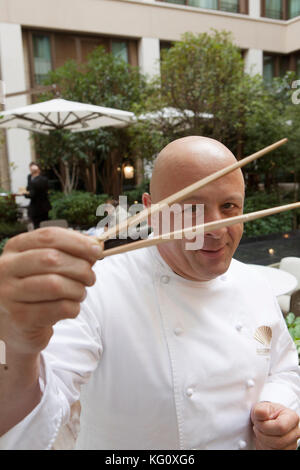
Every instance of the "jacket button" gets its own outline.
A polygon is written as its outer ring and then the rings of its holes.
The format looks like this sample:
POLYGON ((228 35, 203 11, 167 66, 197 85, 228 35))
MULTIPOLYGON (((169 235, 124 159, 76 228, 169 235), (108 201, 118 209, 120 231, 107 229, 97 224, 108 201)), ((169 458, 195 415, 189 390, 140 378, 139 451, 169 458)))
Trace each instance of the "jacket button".
POLYGON ((250 388, 254 387, 255 383, 253 379, 248 379, 246 383, 248 388, 250 388))
POLYGON ((238 322, 235 326, 235 327, 237 331, 241 331, 243 327, 242 323, 238 322))
POLYGON ((241 449, 245 449, 247 445, 247 444, 244 440, 240 440, 238 444, 240 450, 241 449))
POLYGON ((170 280, 170 277, 166 275, 162 275, 164 276, 161 276, 161 282, 164 284, 168 284, 170 280))
POLYGON ((178 327, 177 326, 174 330, 175 335, 177 335, 177 336, 181 334, 182 334, 183 331, 182 328, 178 327))
POLYGON ((193 389, 191 388, 187 388, 186 393, 188 397, 191 397, 193 394, 193 389))

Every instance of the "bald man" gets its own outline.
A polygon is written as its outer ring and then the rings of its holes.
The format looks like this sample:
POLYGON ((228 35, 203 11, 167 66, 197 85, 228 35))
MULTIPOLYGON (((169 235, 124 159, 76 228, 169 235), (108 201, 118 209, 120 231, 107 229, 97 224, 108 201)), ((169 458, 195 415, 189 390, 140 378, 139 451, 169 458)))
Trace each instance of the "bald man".
MULTIPOLYGON (((186 250, 185 240, 175 240, 158 246, 101 259, 101 249, 88 237, 61 229, 43 229, 13 238, 8 243, 0 260, 0 333, 6 347, 7 365, 0 370, 0 449, 51 449, 61 426, 68 421, 72 404, 80 398, 82 408, 80 433, 76 445, 76 449, 296 449, 299 432, 299 403, 300 385, 297 353, 269 284, 233 258, 244 228, 238 224, 206 233, 202 248, 186 250), (257 341, 257 335, 266 329, 272 332, 271 344, 257 341)), ((153 172, 150 193, 143 196, 143 205, 147 206, 236 161, 231 152, 218 141, 196 136, 173 141, 158 156, 153 172)), ((243 211, 244 185, 241 171, 237 170, 196 192, 181 204, 204 204, 204 222, 240 215, 243 211)))

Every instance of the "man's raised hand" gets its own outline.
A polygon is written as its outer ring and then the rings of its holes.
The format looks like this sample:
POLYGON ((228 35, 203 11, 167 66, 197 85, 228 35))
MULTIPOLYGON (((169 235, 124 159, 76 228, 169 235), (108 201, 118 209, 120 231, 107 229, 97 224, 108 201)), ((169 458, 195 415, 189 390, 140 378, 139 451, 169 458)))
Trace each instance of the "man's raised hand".
POLYGON ((300 437, 299 418, 298 414, 296 412, 277 403, 267 402, 260 402, 253 407, 251 413, 251 418, 253 425, 253 430, 255 435, 256 447, 257 450, 296 450, 297 446, 297 441, 300 437))
POLYGON ((8 241, 0 259, 0 323, 1 337, 11 349, 19 354, 36 354, 46 347, 52 335, 53 325, 59 320, 76 317, 80 310, 80 304, 85 298, 87 286, 92 286, 96 280, 92 267, 96 260, 101 258, 102 248, 92 239, 77 232, 60 228, 48 227, 14 237, 8 241))

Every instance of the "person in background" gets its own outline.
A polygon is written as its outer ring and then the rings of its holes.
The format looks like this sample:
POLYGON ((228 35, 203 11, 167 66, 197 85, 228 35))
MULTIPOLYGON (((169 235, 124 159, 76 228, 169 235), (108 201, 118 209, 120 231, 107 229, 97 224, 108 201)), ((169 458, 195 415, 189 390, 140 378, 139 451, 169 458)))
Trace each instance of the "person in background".
POLYGON ((29 168, 30 166, 30 173, 28 176, 28 181, 26 191, 23 195, 27 198, 30 198, 30 203, 28 209, 28 216, 34 225, 34 229, 38 229, 41 222, 49 219, 48 214, 51 208, 48 196, 48 181, 47 177, 41 174, 41 169, 39 164, 35 162, 31 162, 29 168))

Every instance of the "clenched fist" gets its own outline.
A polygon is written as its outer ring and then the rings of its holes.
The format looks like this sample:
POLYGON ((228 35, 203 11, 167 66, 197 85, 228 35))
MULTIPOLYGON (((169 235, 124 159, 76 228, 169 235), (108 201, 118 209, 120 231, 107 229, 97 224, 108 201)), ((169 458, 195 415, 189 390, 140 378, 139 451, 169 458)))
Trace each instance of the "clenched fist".
POLYGON ((9 240, 0 259, 0 325, 1 337, 11 350, 19 354, 36 354, 46 347, 52 335, 52 327, 59 320, 76 317, 80 310, 80 303, 84 300, 86 293, 86 287, 94 284, 95 276, 92 267, 96 260, 101 258, 102 248, 92 239, 77 232, 59 228, 44 228, 32 232, 20 235, 9 240))
POLYGON ((292 410, 280 404, 269 402, 262 402, 255 405, 252 409, 251 414, 251 418, 253 425, 253 430, 255 435, 256 447, 257 450, 295 450, 297 447, 297 441, 300 437, 299 418, 298 414, 292 410))

